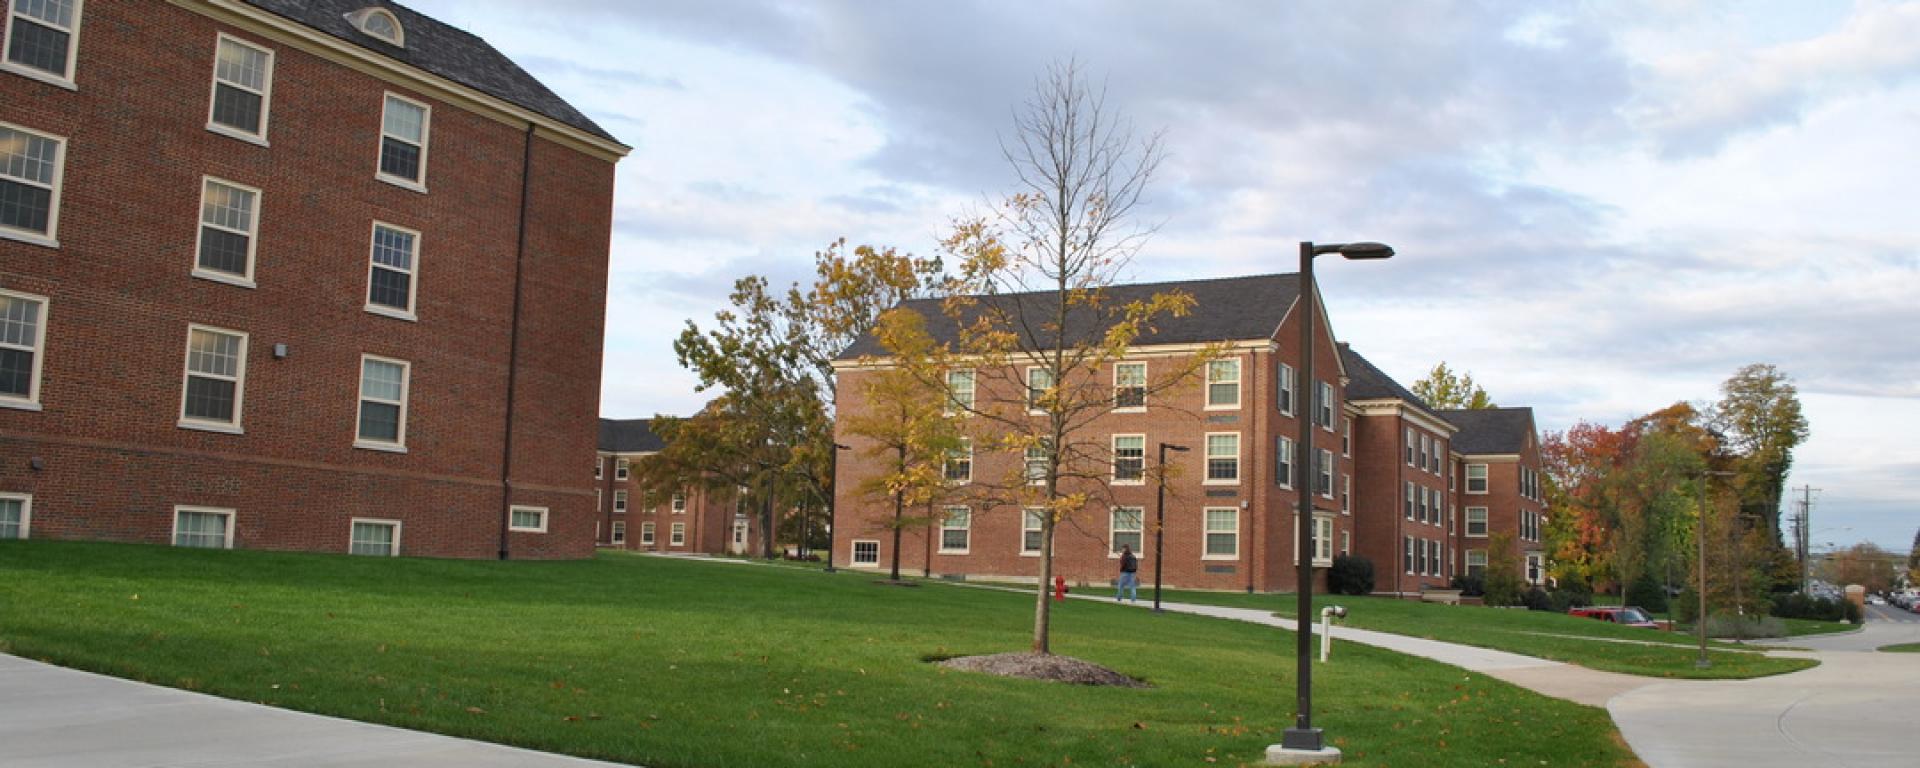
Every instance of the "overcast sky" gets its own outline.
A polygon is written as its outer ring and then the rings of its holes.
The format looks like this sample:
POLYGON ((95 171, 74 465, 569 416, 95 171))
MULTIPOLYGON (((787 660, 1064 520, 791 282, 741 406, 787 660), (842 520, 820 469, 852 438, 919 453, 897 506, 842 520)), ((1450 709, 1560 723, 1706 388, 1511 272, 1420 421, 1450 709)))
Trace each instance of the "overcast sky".
POLYGON ((674 361, 670 342, 688 317, 707 325, 735 277, 758 272, 782 283, 807 276, 813 252, 839 237, 929 254, 950 219, 1010 185, 998 148, 1014 106, 1050 62, 1073 56, 1108 83, 1108 100, 1145 130, 1163 129, 1169 153, 1142 215, 1162 227, 1133 266, 1131 278, 1150 280, 1294 271, 1299 239, 1388 241, 1400 254, 1389 262, 1326 263, 1319 273, 1337 334, 1402 382, 1413 382, 1438 360, 1472 373, 1502 405, 1533 405, 1541 430, 1560 430, 1581 419, 1614 424, 1679 400, 1712 401, 1720 382, 1746 362, 1772 362, 1796 378, 1812 431, 1789 482, 1815 486, 1815 543, 1868 540, 1905 552, 1920 520, 1920 210, 1920 3, 1758 2, 1457 3, 1437 2, 776 2, 556 0, 540 3, 415 0, 418 9, 483 36, 635 149, 619 166, 602 412, 616 418, 689 413, 706 399, 674 361))

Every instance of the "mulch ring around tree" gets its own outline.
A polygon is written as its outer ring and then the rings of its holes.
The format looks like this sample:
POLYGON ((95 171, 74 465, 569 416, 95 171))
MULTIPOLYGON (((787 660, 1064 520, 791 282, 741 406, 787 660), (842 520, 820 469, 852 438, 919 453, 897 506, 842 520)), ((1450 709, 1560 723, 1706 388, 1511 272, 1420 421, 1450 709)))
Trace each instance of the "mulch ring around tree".
POLYGON ((940 665, 954 669, 1011 677, 1084 685, 1135 688, 1147 688, 1152 687, 1144 682, 1096 664, 1067 656, 1034 654, 1029 652, 958 657, 937 661, 940 665))

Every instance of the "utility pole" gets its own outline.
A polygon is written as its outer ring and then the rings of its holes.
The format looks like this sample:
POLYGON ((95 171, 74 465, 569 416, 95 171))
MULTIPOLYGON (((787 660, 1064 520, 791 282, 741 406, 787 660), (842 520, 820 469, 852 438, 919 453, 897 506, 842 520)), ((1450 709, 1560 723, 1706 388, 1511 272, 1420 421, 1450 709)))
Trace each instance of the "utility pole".
POLYGON ((1810 563, 1811 515, 1812 493, 1819 490, 1808 485, 1802 487, 1802 498, 1797 523, 1797 547, 1802 573, 1802 594, 1810 592, 1810 563))

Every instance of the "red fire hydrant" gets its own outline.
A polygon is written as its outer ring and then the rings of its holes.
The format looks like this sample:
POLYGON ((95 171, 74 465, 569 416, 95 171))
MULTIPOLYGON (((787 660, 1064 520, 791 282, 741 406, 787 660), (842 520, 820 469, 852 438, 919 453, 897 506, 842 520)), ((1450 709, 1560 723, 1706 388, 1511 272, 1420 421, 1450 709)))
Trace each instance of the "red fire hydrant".
POLYGON ((1055 599, 1059 601, 1064 601, 1068 592, 1066 581, 1062 575, 1056 575, 1054 581, 1055 595, 1055 599))

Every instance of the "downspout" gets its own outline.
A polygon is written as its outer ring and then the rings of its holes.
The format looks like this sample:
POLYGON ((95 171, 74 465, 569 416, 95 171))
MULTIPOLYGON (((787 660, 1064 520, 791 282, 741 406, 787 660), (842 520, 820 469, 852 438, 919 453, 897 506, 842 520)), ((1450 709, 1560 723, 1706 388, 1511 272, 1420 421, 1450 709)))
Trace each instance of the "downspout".
POLYGON ((528 243, 527 224, 529 214, 530 174, 535 126, 529 121, 525 135, 517 244, 514 266, 513 293, 507 378, 501 482, 502 488, 502 504, 500 512, 498 560, 507 560, 510 556, 509 524, 511 516, 512 486, 511 476, 513 452, 517 367, 521 313, 524 261, 528 243))

